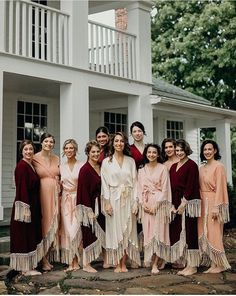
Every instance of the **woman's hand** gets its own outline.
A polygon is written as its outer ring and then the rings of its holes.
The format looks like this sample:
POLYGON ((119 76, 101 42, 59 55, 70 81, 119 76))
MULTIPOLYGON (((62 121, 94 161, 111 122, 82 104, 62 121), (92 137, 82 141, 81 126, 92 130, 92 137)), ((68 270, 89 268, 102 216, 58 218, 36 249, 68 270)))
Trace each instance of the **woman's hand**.
POLYGON ((105 210, 108 215, 111 216, 113 215, 113 209, 111 205, 109 204, 107 204, 105 210))
POLYGON ((147 213, 151 215, 155 215, 156 213, 156 209, 154 208, 149 208, 145 206, 144 208, 143 208, 145 213, 147 213))

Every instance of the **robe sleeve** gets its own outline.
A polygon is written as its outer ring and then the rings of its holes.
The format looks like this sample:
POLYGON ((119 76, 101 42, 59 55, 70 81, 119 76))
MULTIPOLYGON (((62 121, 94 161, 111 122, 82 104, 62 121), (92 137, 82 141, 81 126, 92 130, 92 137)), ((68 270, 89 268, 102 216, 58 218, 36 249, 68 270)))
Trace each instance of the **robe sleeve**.
POLYGON ((79 173, 77 190, 76 215, 79 222, 83 224, 83 226, 87 226, 95 224, 94 223, 94 221, 95 215, 92 208, 91 193, 92 186, 93 186, 92 182, 92 178, 90 175, 89 170, 86 166, 82 167, 79 173))
POLYGON ((215 180, 216 186, 215 193, 215 201, 213 209, 213 212, 217 213, 219 217, 220 222, 225 223, 229 222, 230 218, 229 217, 229 204, 228 200, 227 183, 226 174, 225 169, 223 165, 218 165, 215 172, 215 180))
POLYGON ((133 188, 133 207, 136 208, 138 207, 138 191, 137 176, 137 172, 135 162, 134 160, 132 163, 132 172, 133 188))
POLYGON ((30 191, 30 179, 28 174, 27 173, 26 168, 23 172, 23 170, 20 166, 16 168, 15 173, 16 192, 15 205, 15 211, 14 220, 22 222, 30 223, 31 222, 31 218, 30 203, 29 204, 31 192, 30 191))
POLYGON ((105 210, 108 205, 110 205, 110 198, 109 181, 109 177, 108 173, 107 168, 108 163, 104 160, 101 167, 101 210, 105 217, 106 216, 107 216, 106 210, 105 210))
POLYGON ((186 204, 186 215, 190 216, 191 217, 200 217, 201 215, 201 202, 200 197, 199 178, 199 174, 198 167, 196 163, 190 160, 191 161, 190 166, 186 169, 188 169, 186 172, 187 176, 183 198, 187 203, 186 204))

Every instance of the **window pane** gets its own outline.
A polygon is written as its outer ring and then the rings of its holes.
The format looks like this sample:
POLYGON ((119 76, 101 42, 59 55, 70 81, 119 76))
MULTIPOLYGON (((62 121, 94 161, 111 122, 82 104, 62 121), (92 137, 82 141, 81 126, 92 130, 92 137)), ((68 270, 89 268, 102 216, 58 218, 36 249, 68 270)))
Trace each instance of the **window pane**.
POLYGON ((115 113, 110 113, 110 121, 111 123, 115 123, 115 113))
POLYGON ((38 142, 40 141, 40 136, 39 129, 38 128, 34 128, 33 131, 33 141, 38 142))
POLYGON ((17 113, 25 114, 24 113, 24 102, 20 101, 18 101, 17 106, 17 113))
POLYGON ((24 127, 24 115, 18 115, 17 118, 17 126, 20 127, 24 127))
POLYGON ((43 116, 47 116, 47 105, 43 104, 41 106, 41 115, 43 116))
POLYGON ((39 104, 33 104, 33 114, 35 115, 39 115, 39 104))
POLYGON ((42 117, 41 120, 41 126, 42 128, 47 126, 47 121, 46 117, 42 117))
POLYGON ((167 121, 167 129, 170 129, 170 121, 167 121))
POLYGON ((25 124, 28 123, 32 123, 32 116, 28 116, 28 114, 25 118, 25 124))
POLYGON ((116 125, 116 131, 119 131, 117 132, 122 131, 121 126, 122 125, 116 125))
POLYGON ((32 129, 28 128, 25 128, 25 139, 33 140, 32 139, 32 129))
POLYGON ((26 114, 27 114, 31 115, 32 113, 32 103, 26 103, 26 114))
POLYGON ((33 119, 33 124, 36 126, 40 125, 39 124, 39 117, 38 116, 34 116, 33 119))
POLYGON ((109 113, 108 112, 104 112, 104 122, 109 122, 109 113))
POLYGON ((24 138, 24 129, 22 128, 17 128, 17 140, 23 140, 24 138))
POLYGON ((116 123, 121 123, 121 114, 116 114, 116 123))
POLYGON ((126 114, 122 114, 122 123, 126 125, 127 123, 127 115, 126 114))

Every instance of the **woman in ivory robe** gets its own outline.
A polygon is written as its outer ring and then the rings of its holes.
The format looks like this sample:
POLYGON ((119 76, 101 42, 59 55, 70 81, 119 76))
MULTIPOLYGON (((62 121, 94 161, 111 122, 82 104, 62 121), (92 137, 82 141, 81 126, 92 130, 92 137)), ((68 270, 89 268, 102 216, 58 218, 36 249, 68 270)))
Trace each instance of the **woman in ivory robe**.
POLYGON ((231 268, 226 257, 223 242, 223 225, 229 221, 229 205, 228 198, 226 174, 224 166, 218 161, 221 157, 219 152, 219 148, 216 142, 212 140, 206 140, 202 143, 200 156, 201 160, 207 162, 200 167, 199 175, 200 185, 200 190, 202 202, 202 215, 198 220, 198 230, 200 250, 203 256, 206 256, 211 266, 205 273, 218 273, 231 268))
POLYGON ((117 267, 113 270, 116 272, 127 272, 126 263, 127 256, 133 261, 139 265, 140 265, 140 258, 137 234, 136 217, 138 207, 137 198, 137 176, 135 162, 129 155, 127 137, 121 132, 116 132, 111 142, 111 147, 110 156, 104 159, 101 170, 103 204, 103 209, 106 216, 106 248, 108 263, 117 267))
POLYGON ((80 225, 76 217, 76 199, 77 193, 78 177, 80 169, 84 163, 80 162, 76 159, 76 155, 78 151, 78 146, 77 142, 73 139, 69 139, 64 142, 63 147, 63 156, 66 156, 67 160, 66 162, 60 165, 61 183, 62 188, 61 209, 61 227, 60 231, 61 247, 61 262, 70 265, 65 271, 70 271, 75 270, 79 268, 79 263, 78 265, 80 259, 79 248, 82 241, 82 237, 80 225))
POLYGON ((60 207, 59 202, 60 187, 59 180, 59 157, 52 153, 55 144, 55 140, 52 135, 48 133, 43 133, 40 140, 42 147, 41 151, 34 155, 33 160, 33 165, 37 173, 40 178, 40 197, 42 213, 42 232, 44 244, 44 252, 45 256, 43 259, 43 263, 42 270, 49 271, 54 267, 48 261, 60 261, 59 242, 59 235, 58 231, 59 225, 59 211, 60 207))
POLYGON ((144 155, 145 166, 138 171, 138 190, 139 202, 141 206, 143 231, 144 235, 144 262, 146 266, 152 262, 152 273, 155 274, 159 272, 158 267, 164 268, 163 260, 170 261, 170 250, 169 227, 171 203, 171 191, 168 168, 160 162, 162 162, 160 157, 161 151, 160 147, 155 144, 149 144, 145 147, 143 155, 144 155))

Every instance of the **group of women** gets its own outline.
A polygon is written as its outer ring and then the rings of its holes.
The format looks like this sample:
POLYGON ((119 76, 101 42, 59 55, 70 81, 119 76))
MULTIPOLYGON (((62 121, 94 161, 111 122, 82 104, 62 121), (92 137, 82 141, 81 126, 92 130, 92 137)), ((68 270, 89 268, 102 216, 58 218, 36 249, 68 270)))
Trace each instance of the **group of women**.
POLYGON ((103 268, 114 267, 114 272, 127 272, 127 258, 133 267, 141 267, 140 250, 144 254, 143 265, 147 267, 151 266, 151 272, 156 275, 169 261, 173 268, 181 268, 178 274, 187 276, 196 273, 200 264, 211 267, 204 272, 217 273, 230 268, 223 246, 223 226, 229 219, 227 186, 224 166, 218 161, 220 157, 218 145, 215 141, 207 140, 202 143, 200 158, 204 163, 199 170, 196 163, 188 157, 193 152, 186 140, 165 139, 161 145, 144 143, 145 129, 141 122, 135 121, 129 130, 135 142, 130 146, 124 132, 117 132, 110 136, 107 127, 99 127, 96 132, 96 140, 89 141, 84 149, 88 160, 85 164, 77 160, 78 145, 74 139, 67 139, 63 146, 63 156, 66 156, 66 161, 60 165, 59 158, 52 152, 56 139, 50 134, 46 133, 41 136, 42 150, 34 155, 34 144, 28 140, 22 141, 20 148, 22 158, 15 168, 16 196, 13 207, 11 223, 11 267, 28 275, 40 274, 35 268, 41 261, 43 271, 50 271, 53 267, 50 262, 59 261, 68 265, 67 271, 77 270, 81 264, 86 272, 98 272, 90 263, 99 258, 103 258, 103 268))

